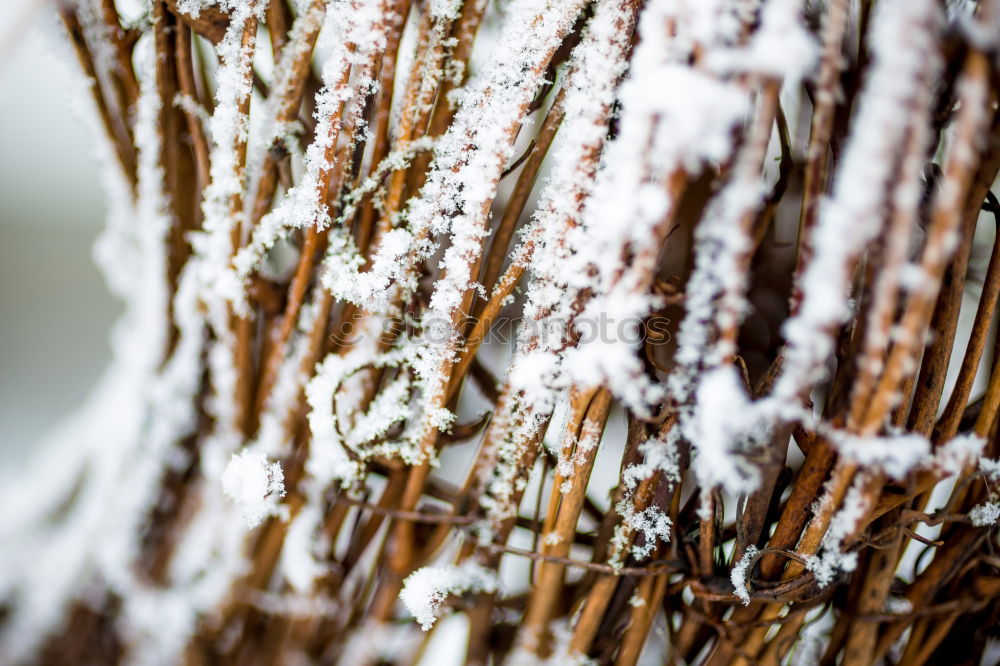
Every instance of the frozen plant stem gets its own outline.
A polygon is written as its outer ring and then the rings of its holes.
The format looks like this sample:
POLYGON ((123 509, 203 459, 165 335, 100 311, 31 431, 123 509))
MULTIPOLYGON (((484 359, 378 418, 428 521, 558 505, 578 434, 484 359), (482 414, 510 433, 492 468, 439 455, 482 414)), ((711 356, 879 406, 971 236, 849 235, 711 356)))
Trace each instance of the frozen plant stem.
POLYGON ((412 663, 443 645, 470 664, 665 663, 744 664, 818 660, 848 664, 977 662, 1000 612, 996 570, 1000 361, 986 349, 1000 291, 1000 245, 985 233, 1000 212, 991 190, 1000 170, 999 0, 977 2, 745 0, 295 0, 63 0, 57 7, 81 70, 109 193, 108 225, 94 253, 126 311, 114 334, 114 361, 91 399, 29 469, 0 484, 11 518, 0 522, 0 659, 5 663, 412 663))

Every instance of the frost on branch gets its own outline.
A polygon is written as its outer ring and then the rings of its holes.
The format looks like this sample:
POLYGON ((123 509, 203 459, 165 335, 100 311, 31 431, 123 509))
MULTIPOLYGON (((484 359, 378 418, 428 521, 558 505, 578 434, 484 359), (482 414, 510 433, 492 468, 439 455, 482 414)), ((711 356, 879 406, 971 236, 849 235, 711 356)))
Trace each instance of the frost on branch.
MULTIPOLYGON (((864 480, 860 477, 849 489, 842 506, 836 514, 824 537, 820 555, 806 556, 806 566, 814 575, 820 587, 828 585, 842 572, 851 572, 857 567, 858 557, 856 552, 845 552, 844 547, 847 539, 855 532, 867 509, 862 491, 864 480)), ((823 508, 818 502, 814 509, 814 513, 819 513, 823 508)))
POLYGON ((878 211, 885 205, 883 188, 872 184, 890 184, 896 173, 891 157, 903 139, 904 128, 899 122, 900 114, 906 113, 927 62, 928 44, 933 43, 938 26, 934 21, 937 14, 931 3, 923 0, 909 2, 896 0, 880 7, 873 22, 875 33, 871 38, 873 64, 866 78, 850 136, 834 182, 832 197, 820 214, 813 243, 817 251, 802 275, 802 300, 799 312, 785 323, 783 331, 786 341, 784 369, 772 393, 778 401, 796 401, 803 388, 825 377, 826 363, 834 349, 833 330, 850 315, 847 296, 854 267, 858 258, 880 231, 878 211))
POLYGON ((337 0, 328 5, 322 32, 324 42, 330 45, 332 52, 323 64, 321 75, 323 87, 316 96, 314 116, 315 123, 314 140, 305 150, 303 174, 298 183, 286 192, 281 200, 254 228, 250 242, 237 253, 233 261, 238 277, 245 279, 277 242, 296 229, 312 227, 324 229, 332 223, 332 216, 325 203, 332 171, 336 166, 334 156, 344 121, 345 108, 357 95, 370 93, 377 84, 371 70, 373 59, 386 47, 383 27, 387 19, 386 3, 382 0, 337 0), (351 80, 347 79, 353 67, 362 70, 351 80))
MULTIPOLYGON (((411 463, 419 459, 417 434, 413 425, 415 410, 414 383, 410 377, 412 360, 417 352, 415 344, 402 342, 396 350, 372 357, 370 348, 360 345, 347 355, 330 354, 316 367, 315 374, 305 389, 306 399, 311 408, 308 418, 313 441, 306 467, 310 474, 325 484, 336 479, 346 487, 358 478, 362 468, 360 463, 378 455, 397 457, 411 463), (366 387, 360 372, 365 368, 381 370, 395 369, 398 373, 362 412, 358 407, 366 387), (397 438, 387 436, 394 425, 408 423, 397 438)), ((373 338, 369 344, 377 344, 373 338)))
POLYGON ((590 257, 587 253, 588 234, 582 226, 581 211, 593 189, 599 154, 604 145, 607 124, 615 98, 616 86, 624 71, 624 57, 632 19, 614 2, 601 2, 586 29, 586 33, 570 58, 563 103, 565 118, 551 150, 553 165, 530 224, 522 233, 522 244, 513 257, 515 265, 526 264, 530 275, 523 312, 526 324, 519 333, 518 351, 510 371, 512 386, 523 395, 525 401, 541 412, 550 412, 554 407, 554 390, 565 391, 572 379, 565 370, 566 346, 573 333, 572 324, 578 313, 578 303, 589 287, 590 257))
POLYGON ((736 563, 731 570, 731 581, 734 589, 734 593, 742 602, 745 607, 750 604, 750 595, 747 586, 747 578, 750 566, 757 558, 759 552, 755 545, 748 546, 739 562, 736 563))

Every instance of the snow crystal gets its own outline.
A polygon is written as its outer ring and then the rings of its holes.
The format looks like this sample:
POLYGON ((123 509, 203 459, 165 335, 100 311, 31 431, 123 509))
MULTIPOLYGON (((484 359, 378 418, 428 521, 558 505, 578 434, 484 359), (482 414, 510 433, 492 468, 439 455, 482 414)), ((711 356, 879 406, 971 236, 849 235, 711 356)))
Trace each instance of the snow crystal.
POLYGON ((575 438, 567 436, 564 439, 556 465, 556 472, 565 479, 560 488, 560 492, 565 495, 571 491, 574 483, 577 479, 574 471, 585 464, 588 458, 592 459, 591 451, 599 444, 602 429, 601 425, 591 421, 586 421, 579 437, 575 438))
POLYGON ((622 524, 616 526, 611 542, 614 548, 609 564, 616 567, 622 566, 628 543, 634 533, 643 534, 643 543, 632 545, 631 552, 633 557, 640 560, 649 556, 657 544, 657 539, 667 542, 671 538, 672 521, 659 507, 651 506, 637 512, 634 500, 634 493, 640 482, 651 478, 658 472, 666 482, 678 483, 680 479, 677 445, 678 430, 672 427, 664 438, 654 437, 639 446, 639 450, 643 455, 642 461, 628 466, 621 473, 625 494, 614 508, 622 518, 622 524))
POLYGON ((824 551, 820 556, 805 556, 806 568, 813 573, 818 584, 822 587, 829 585, 840 571, 848 572, 854 570, 857 565, 857 554, 832 551, 824 551))
POLYGON ((431 0, 429 4, 429 10, 432 17, 438 20, 453 20, 457 18, 462 5, 461 0, 431 0))

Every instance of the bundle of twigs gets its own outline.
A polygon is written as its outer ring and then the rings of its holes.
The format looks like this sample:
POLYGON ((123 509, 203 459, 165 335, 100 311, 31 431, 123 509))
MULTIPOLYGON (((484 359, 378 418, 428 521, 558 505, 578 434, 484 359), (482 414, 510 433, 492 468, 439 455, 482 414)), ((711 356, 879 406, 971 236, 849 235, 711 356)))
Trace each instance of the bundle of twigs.
POLYGON ((560 663, 976 663, 996 630, 1000 606, 998 414, 1000 403, 1000 346, 991 344, 1000 286, 999 205, 989 190, 1000 171, 1000 3, 919 0, 248 0, 64 0, 58 10, 89 83, 111 201, 108 227, 95 254, 128 309, 115 331, 115 359, 90 402, 41 455, 39 469, 5 485, 0 628, 3 660, 62 663, 560 663))

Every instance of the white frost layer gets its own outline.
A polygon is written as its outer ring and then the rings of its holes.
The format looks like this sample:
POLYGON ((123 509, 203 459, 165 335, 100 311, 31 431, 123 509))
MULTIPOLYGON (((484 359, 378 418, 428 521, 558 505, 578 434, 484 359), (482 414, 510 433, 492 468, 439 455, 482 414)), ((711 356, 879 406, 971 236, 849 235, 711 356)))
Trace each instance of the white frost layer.
MULTIPOLYGON (((854 533, 858 525, 869 509, 865 500, 862 490, 866 480, 863 475, 858 475, 854 483, 848 491, 841 508, 833 518, 822 543, 822 550, 819 555, 806 557, 806 568, 812 571, 818 584, 823 588, 833 581, 839 572, 852 572, 857 567, 857 552, 844 552, 843 548, 848 537, 854 533)), ((814 514, 819 512, 814 510, 814 514)))
POLYGON ((927 65, 926 54, 933 51, 933 43, 940 20, 940 11, 934 0, 894 0, 878 4, 872 20, 873 32, 870 43, 873 59, 834 185, 832 198, 823 206, 814 234, 815 255, 803 274, 801 288, 803 295, 800 311, 783 325, 786 345, 783 375, 776 382, 773 394, 778 402, 797 403, 803 390, 824 378, 827 360, 832 356, 835 331, 850 313, 847 297, 856 259, 879 233, 885 186, 895 178, 895 163, 892 157, 905 138, 905 126, 898 118, 907 116, 915 85, 927 65))
POLYGON ((734 589, 734 593, 742 602, 745 607, 750 604, 750 596, 747 587, 747 576, 750 565, 759 552, 756 546, 750 545, 746 549, 740 561, 735 564, 731 571, 731 579, 734 589))
POLYGON ((550 151, 552 167, 530 225, 522 234, 523 242, 512 258, 514 262, 526 263, 530 274, 523 313, 526 324, 519 330, 518 347, 508 375, 513 389, 522 393, 524 401, 540 412, 551 412, 560 394, 568 389, 572 381, 565 359, 564 350, 571 337, 580 298, 592 286, 588 264, 594 259, 588 250, 589 235, 583 225, 582 210, 593 189, 600 152, 604 146, 608 123, 619 82, 625 71, 627 50, 634 20, 624 3, 614 0, 600 1, 582 39, 571 55, 568 74, 562 87, 564 118, 550 151))

